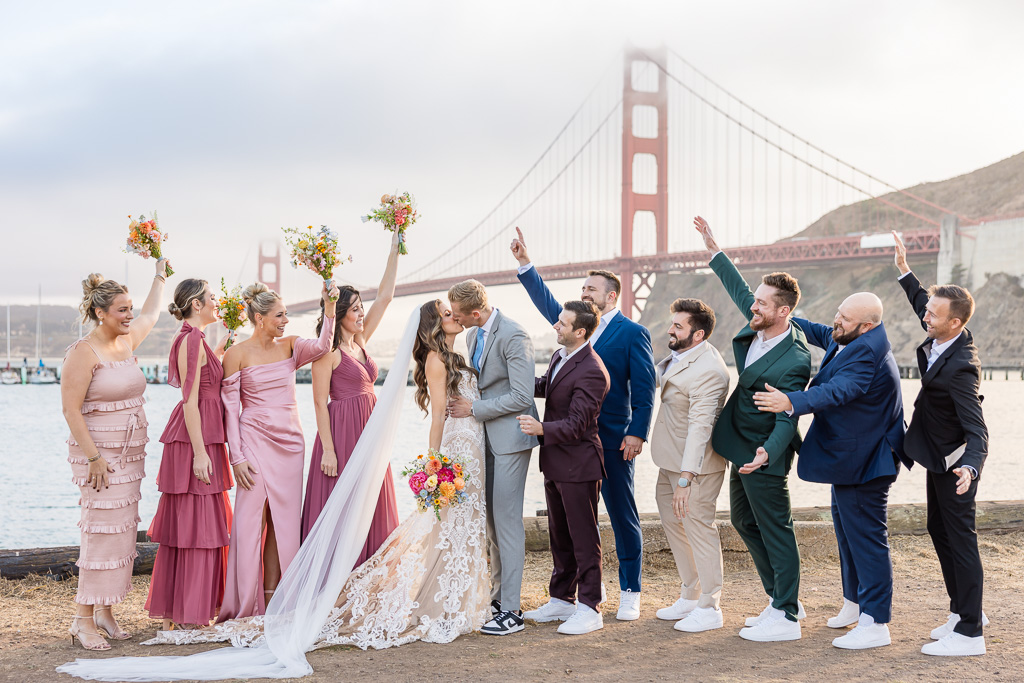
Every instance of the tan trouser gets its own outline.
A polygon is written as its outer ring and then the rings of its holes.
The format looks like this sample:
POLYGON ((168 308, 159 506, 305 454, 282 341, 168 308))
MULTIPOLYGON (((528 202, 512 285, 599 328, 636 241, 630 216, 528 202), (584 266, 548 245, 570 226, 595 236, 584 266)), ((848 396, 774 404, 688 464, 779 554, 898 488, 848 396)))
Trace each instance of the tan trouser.
POLYGON ((716 501, 724 481, 725 471, 697 476, 692 485, 689 500, 689 514, 680 522, 674 514, 672 503, 674 492, 681 473, 660 469, 656 487, 656 499, 663 527, 677 566, 682 585, 681 598, 698 601, 698 607, 718 609, 723 581, 723 562, 720 538, 716 522, 716 501))

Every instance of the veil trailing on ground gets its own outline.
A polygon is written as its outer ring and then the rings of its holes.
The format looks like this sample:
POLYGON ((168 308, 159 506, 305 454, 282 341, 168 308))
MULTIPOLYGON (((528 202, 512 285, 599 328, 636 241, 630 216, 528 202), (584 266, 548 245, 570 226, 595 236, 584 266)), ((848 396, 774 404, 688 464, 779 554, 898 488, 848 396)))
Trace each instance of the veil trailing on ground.
POLYGON ((334 489, 318 519, 287 570, 268 605, 264 621, 265 645, 258 648, 223 648, 188 656, 125 657, 104 659, 83 659, 58 667, 56 671, 91 680, 131 681, 217 680, 243 678, 295 678, 313 673, 304 656, 328 618, 365 543, 399 426, 412 352, 420 317, 418 308, 411 315, 375 407, 334 489))

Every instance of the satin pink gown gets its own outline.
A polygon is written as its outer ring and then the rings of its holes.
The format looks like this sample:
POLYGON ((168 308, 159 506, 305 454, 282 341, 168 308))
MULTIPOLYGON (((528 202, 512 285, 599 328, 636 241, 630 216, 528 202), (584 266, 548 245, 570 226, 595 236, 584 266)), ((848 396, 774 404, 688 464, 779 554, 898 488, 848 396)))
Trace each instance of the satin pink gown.
MULTIPOLYGON (((378 366, 364 350, 365 364, 341 350, 341 361, 331 374, 328 409, 333 445, 338 461, 338 475, 342 472, 370 416, 376 401, 373 385, 378 375, 378 366)), ((320 468, 323 448, 319 432, 316 437, 309 469, 302 519, 302 538, 305 539, 326 503, 339 477, 327 477, 320 468)), ((382 487, 365 545, 356 563, 357 567, 374 554, 398 525, 397 501, 389 465, 382 487)))
MULTIPOLYGON (((137 525, 139 521, 138 502, 141 498, 141 481, 144 477, 148 422, 144 410, 146 381, 135 356, 119 361, 99 361, 94 365, 92 377, 81 410, 95 446, 115 472, 109 474, 109 487, 97 491, 88 485, 88 457, 73 437, 68 438, 69 456, 74 482, 79 487, 81 496, 81 539, 80 556, 76 563, 79 570, 79 582, 75 602, 85 605, 114 605, 124 599, 130 589, 136 550, 137 525)), ((93 348, 86 339, 81 339, 68 347, 68 352, 82 342, 93 348)), ((125 350, 132 351, 124 340, 125 350)))
POLYGON ((297 552, 300 542, 302 499, 302 481, 305 447, 296 398, 295 373, 298 368, 329 353, 335 318, 327 318, 318 340, 296 339, 292 357, 272 363, 247 367, 223 380, 221 394, 225 409, 225 422, 232 466, 246 460, 256 469, 254 488, 247 490, 240 485, 236 492, 224 598, 218 621, 264 614, 266 606, 264 594, 262 556, 265 537, 262 527, 264 507, 274 522, 281 572, 285 572, 297 552))
POLYGON ((214 619, 223 599, 226 559, 231 521, 231 506, 227 492, 232 486, 232 474, 228 463, 224 425, 224 409, 220 395, 223 367, 206 342, 202 332, 185 321, 171 346, 168 368, 168 384, 182 389, 182 399, 173 410, 160 440, 164 444, 157 484, 162 495, 147 535, 159 544, 146 605, 151 618, 171 620, 179 624, 207 624, 214 619), (213 468, 209 484, 202 483, 193 473, 193 447, 185 423, 184 404, 198 378, 198 404, 203 440, 213 468), (186 378, 179 377, 178 356, 182 343, 186 345, 186 378), (206 352, 206 364, 200 369, 198 365, 201 348, 206 352))

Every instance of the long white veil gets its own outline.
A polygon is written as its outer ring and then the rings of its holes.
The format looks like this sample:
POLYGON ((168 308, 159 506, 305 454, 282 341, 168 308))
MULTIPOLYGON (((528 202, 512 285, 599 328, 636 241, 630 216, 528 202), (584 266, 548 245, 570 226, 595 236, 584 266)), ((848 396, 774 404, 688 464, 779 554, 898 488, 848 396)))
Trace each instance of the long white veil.
POLYGON ((295 678, 313 673, 304 656, 328 618, 365 543, 399 426, 412 352, 420 317, 418 307, 411 315, 375 407, 332 493, 318 519, 287 570, 267 608, 264 624, 266 645, 259 648, 223 648, 188 656, 125 657, 104 659, 82 659, 57 667, 57 671, 90 680, 134 681, 219 680, 241 678, 295 678))

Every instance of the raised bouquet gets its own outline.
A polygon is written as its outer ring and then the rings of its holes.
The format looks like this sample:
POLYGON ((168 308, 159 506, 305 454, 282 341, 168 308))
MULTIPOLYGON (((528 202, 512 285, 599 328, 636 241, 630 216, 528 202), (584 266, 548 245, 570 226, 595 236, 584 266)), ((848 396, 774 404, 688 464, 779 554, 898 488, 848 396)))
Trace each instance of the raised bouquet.
POLYGON ((229 332, 229 337, 225 344, 225 350, 232 345, 236 330, 245 325, 247 319, 245 313, 245 304, 241 292, 241 285, 236 285, 231 291, 227 290, 223 277, 221 283, 222 296, 218 298, 217 307, 218 315, 229 332))
POLYGON ((386 194, 381 197, 380 206, 367 215, 361 217, 363 222, 374 221, 382 223, 386 229, 393 232, 397 231, 399 235, 399 253, 403 255, 408 254, 405 242, 405 230, 415 223, 419 216, 415 199, 408 191, 403 193, 392 195, 386 194))
POLYGON ((291 248, 290 258, 292 267, 296 268, 300 264, 306 267, 321 277, 330 289, 331 282, 335 266, 345 260, 351 261, 353 257, 339 258, 337 234, 324 226, 315 232, 311 225, 305 228, 282 228, 286 236, 285 241, 291 248))
POLYGON ((445 508, 453 507, 464 502, 466 498, 465 487, 471 476, 467 469, 467 464, 464 458, 455 456, 449 457, 431 448, 426 455, 418 455, 402 472, 402 476, 408 478, 409 486, 415 497, 419 511, 424 512, 432 509, 436 517, 440 521, 440 511, 445 508))
MULTIPOLYGON (((160 231, 156 212, 154 211, 151 219, 147 220, 145 216, 141 214, 136 220, 129 216, 130 221, 128 238, 126 243, 125 252, 141 255, 145 260, 151 257, 162 258, 161 243, 167 239, 168 235, 160 231)), ((166 275, 173 275, 173 269, 167 266, 166 275)))

